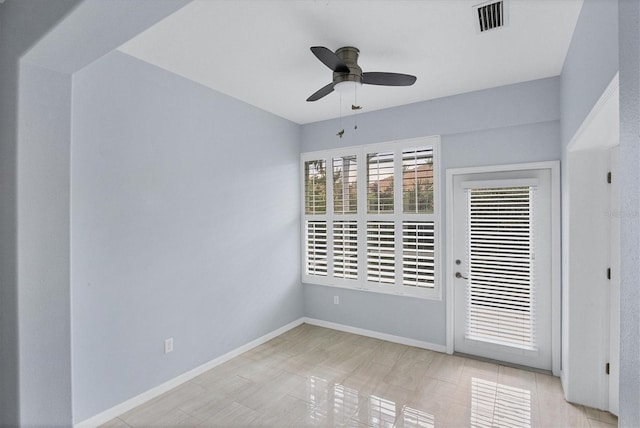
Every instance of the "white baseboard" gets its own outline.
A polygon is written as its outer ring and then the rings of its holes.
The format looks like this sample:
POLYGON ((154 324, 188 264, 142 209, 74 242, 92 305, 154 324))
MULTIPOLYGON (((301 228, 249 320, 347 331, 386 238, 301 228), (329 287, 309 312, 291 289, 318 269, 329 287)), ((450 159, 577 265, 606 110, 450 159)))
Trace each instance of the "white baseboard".
POLYGON ((411 346, 443 353, 446 353, 446 346, 393 335, 379 332, 345 325, 311 318, 307 318, 303 318, 303 322, 309 324, 341 331, 379 339, 395 343, 411 346))
POLYGON ((210 361, 159 385, 96 415, 81 422, 74 424, 74 428, 93 428, 105 423, 142 404, 188 381, 213 368, 274 338, 296 327, 304 322, 304 318, 301 318, 286 325, 210 361))
POLYGON ((565 400, 569 401, 568 400, 567 395, 567 383, 566 374, 564 370, 560 370, 560 380, 563 393, 565 400))

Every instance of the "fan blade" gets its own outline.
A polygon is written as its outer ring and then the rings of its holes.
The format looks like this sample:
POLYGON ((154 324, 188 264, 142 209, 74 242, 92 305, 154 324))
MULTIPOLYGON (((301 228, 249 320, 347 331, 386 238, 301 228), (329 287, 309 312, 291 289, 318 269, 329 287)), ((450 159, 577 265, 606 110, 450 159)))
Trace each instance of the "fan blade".
POLYGON ((390 86, 409 86, 414 84, 416 80, 415 76, 405 74, 381 72, 370 72, 366 73, 362 73, 362 83, 365 84, 379 85, 390 86))
POLYGON ((318 46, 316 47, 312 47, 310 48, 313 54, 323 63, 334 72, 343 72, 347 73, 350 71, 347 65, 332 51, 325 47, 318 46))
POLYGON ((329 94, 334 91, 334 84, 333 82, 323 87, 310 96, 306 101, 316 101, 329 94))

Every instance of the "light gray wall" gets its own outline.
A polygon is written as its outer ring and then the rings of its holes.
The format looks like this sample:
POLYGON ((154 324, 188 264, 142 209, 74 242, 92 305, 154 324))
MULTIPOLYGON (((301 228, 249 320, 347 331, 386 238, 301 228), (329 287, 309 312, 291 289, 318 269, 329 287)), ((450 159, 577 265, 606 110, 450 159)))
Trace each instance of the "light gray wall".
MULTIPOLYGON (((334 134, 340 129, 338 119, 307 124, 302 127, 302 151, 306 152, 318 150, 433 135, 443 135, 477 131, 560 120, 560 80, 555 77, 530 82, 474 92, 386 109, 358 114, 358 130, 353 130, 354 116, 343 118, 345 133, 341 139, 334 134)), ((367 90, 375 90, 375 87, 368 87, 367 90)))
POLYGON ((640 128, 640 91, 638 77, 640 73, 640 4, 635 0, 608 1, 604 0, 585 0, 562 74, 562 112, 563 158, 566 158, 566 147, 575 132, 619 69, 620 87, 620 162, 619 166, 621 199, 620 216, 621 233, 620 344, 620 384, 619 427, 640 427, 640 319, 638 312, 640 301, 640 229, 638 222, 640 210, 640 180, 638 169, 640 158, 639 142, 640 128))
MULTIPOLYGON (((56 375, 42 374, 42 370, 59 369, 68 372, 64 359, 63 343, 68 341, 68 331, 63 331, 68 322, 68 304, 60 306, 60 330, 53 326, 51 330, 35 333, 44 339, 44 344, 49 343, 45 335, 52 332, 60 335, 61 344, 53 343, 51 349, 41 350, 41 355, 23 355, 25 360, 19 360, 18 313, 18 292, 23 290, 18 284, 18 255, 17 251, 18 233, 18 181, 17 177, 19 60, 21 56, 78 3, 78 0, 61 0, 54 2, 10 0, 0 5, 0 97, 0 426, 16 426, 20 419, 20 403, 23 407, 23 423, 33 421, 26 412, 33 410, 35 418, 39 416, 59 420, 69 417, 71 400, 68 382, 56 383, 60 378, 56 375), (28 365, 41 363, 42 367, 31 367, 28 365), (48 403, 40 399, 46 395, 48 403), (21 392, 22 402, 18 399, 21 392)), ((27 71, 42 77, 43 83, 57 83, 48 91, 44 90, 39 101, 32 97, 23 100, 38 108, 53 100, 57 99, 64 104, 66 100, 59 90, 66 84, 59 76, 31 68, 27 71)), ((20 303, 41 306, 42 300, 51 297, 56 302, 60 276, 53 287, 47 281, 37 284, 31 283, 20 297, 30 299, 20 303)), ((66 131, 56 124, 45 151, 49 151, 65 143, 61 138, 66 131)), ((34 124, 32 136, 59 117, 56 112, 47 113, 34 124)), ((55 317, 56 309, 47 309, 35 319, 40 320, 55 317)), ((46 265, 33 275, 47 275, 46 265)), ((21 335, 33 333, 33 323, 28 330, 21 330, 21 335)), ((51 235, 41 237, 51 245, 51 235)), ((60 171, 45 170, 57 175, 60 171)), ((43 207, 39 205, 30 208, 36 210, 43 207)), ((36 162, 34 168, 42 166, 36 162)))
POLYGON ((19 127, 20 143, 17 150, 18 164, 18 301, 20 373, 20 424, 26 426, 40 425, 44 422, 53 426, 66 425, 71 419, 71 361, 69 265, 69 168, 71 85, 70 76, 23 62, 21 66, 21 82, 19 93, 19 127))
POLYGON ((81 421, 303 316, 299 247, 299 126, 124 54, 114 51, 73 76, 72 200, 71 205, 74 421, 81 421), (166 356, 163 352, 163 340, 173 336, 176 350, 166 356))
POLYGON ((561 76, 562 140, 563 148, 567 145, 618 70, 618 9, 616 0, 584 0, 582 7, 565 61, 561 76))
POLYGON ((640 427, 640 221, 640 175, 639 171, 640 159, 640 8, 640 2, 633 0, 621 0, 619 4, 620 124, 620 180, 621 202, 621 258, 620 317, 621 321, 620 362, 620 404, 619 427, 640 427))
MULTIPOLYGON (((305 125, 302 128, 302 152, 441 134, 441 179, 444 183, 446 168, 452 168, 556 160, 560 159, 560 104, 559 100, 560 78, 549 78, 534 81, 361 114, 358 118, 358 131, 352 131, 354 117, 343 119, 346 135, 341 139, 334 136, 339 126, 338 119, 305 125)), ((314 318, 441 345, 446 343, 446 323, 445 300, 427 300, 305 284, 305 314, 314 318), (340 305, 333 305, 333 295, 341 296, 340 305)), ((444 196, 446 190, 443 185, 441 213, 443 228, 442 244, 443 270, 446 265, 444 235, 445 225, 444 196)))
MULTIPOLYGON (((622 205, 620 209, 621 216, 620 307, 621 331, 620 344, 620 426, 640 426, 640 345, 638 308, 640 304, 638 265, 640 250, 638 220, 638 196, 640 192, 638 180, 638 165, 639 105, 638 77, 640 70, 638 63, 639 53, 638 2, 634 0, 609 1, 601 0, 585 0, 581 12, 562 73, 562 129, 563 159, 567 158, 566 148, 575 133, 615 75, 620 70, 620 156, 619 177, 622 205)), ((581 330, 583 323, 579 321, 571 323, 573 313, 584 311, 583 307, 573 307, 565 296, 581 292, 581 284, 566 277, 568 269, 564 269, 564 285, 571 290, 565 294, 563 303, 565 336, 578 335, 584 339, 589 337, 589 329, 581 330)), ((563 353, 563 365, 568 371, 568 392, 572 387, 571 360, 582 361, 582 353, 586 349, 575 349, 565 342, 563 353)), ((564 214, 563 218, 564 230, 568 231, 569 214, 567 192, 563 197, 564 214)), ((563 253, 564 259, 569 260, 569 244, 565 234, 563 253)), ((567 185, 566 168, 563 172, 563 187, 567 185)), ((583 379, 578 379, 578 388, 589 388, 582 383, 583 379)))
MULTIPOLYGON (((600 373, 602 363, 598 353, 592 353, 587 360, 583 354, 593 347, 601 346, 603 337, 593 334, 589 322, 585 322, 585 304, 598 296, 587 294, 589 284, 571 277, 568 263, 576 258, 571 256, 569 236, 571 208, 569 204, 570 187, 568 177, 574 174, 568 169, 580 167, 577 163, 567 161, 568 157, 567 147, 585 119, 618 71, 618 2, 603 0, 584 0, 561 75, 562 174, 563 236, 563 322, 562 375, 566 396, 571 401, 592 405, 601 405, 593 391, 601 391, 600 376, 588 374, 600 373)), ((575 264, 570 268, 580 270, 580 266, 575 264)), ((581 215, 576 210, 573 215, 581 215)), ((575 201, 575 195, 570 198, 575 201)), ((574 189, 579 193, 581 189, 574 189)))
POLYGON ((113 2, 66 0, 9 0, 0 5, 0 185, 0 373, 0 425, 51 426, 68 426, 72 423, 69 256, 69 167, 71 78, 69 73, 60 73, 60 64, 80 67, 118 46, 124 37, 130 37, 185 4, 186 0, 118 0, 118 7, 111 8, 109 13, 95 13, 113 2), (81 41, 82 49, 57 49, 55 55, 28 55, 39 43, 47 43, 48 49, 71 40, 81 41))
POLYGON ((431 344, 444 345, 446 340, 444 327, 445 313, 445 305, 440 301, 411 298, 318 285, 304 284, 305 316, 311 318, 393 335, 426 342, 431 344), (339 296, 340 305, 333 305, 333 296, 339 296))

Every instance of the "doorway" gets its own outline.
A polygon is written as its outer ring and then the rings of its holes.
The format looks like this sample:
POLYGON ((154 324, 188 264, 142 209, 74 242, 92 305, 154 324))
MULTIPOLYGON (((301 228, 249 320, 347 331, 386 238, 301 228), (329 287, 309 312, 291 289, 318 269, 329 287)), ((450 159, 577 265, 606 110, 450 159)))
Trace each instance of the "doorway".
POLYGON ((620 214, 619 178, 617 172, 619 132, 619 91, 618 78, 616 75, 574 136, 567 148, 565 203, 564 255, 566 263, 563 272, 563 342, 562 381, 567 401, 609 411, 617 415, 619 382, 620 297, 619 292, 620 214))

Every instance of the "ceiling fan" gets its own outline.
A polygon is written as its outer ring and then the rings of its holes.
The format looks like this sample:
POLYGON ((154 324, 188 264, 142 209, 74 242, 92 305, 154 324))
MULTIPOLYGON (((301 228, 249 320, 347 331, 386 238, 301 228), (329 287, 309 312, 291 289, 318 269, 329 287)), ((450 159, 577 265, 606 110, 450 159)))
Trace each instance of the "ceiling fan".
POLYGON ((339 48, 335 53, 326 47, 316 46, 310 48, 313 54, 324 64, 333 71, 333 81, 320 89, 310 96, 306 101, 316 101, 329 94, 337 87, 341 84, 348 82, 355 82, 355 84, 365 84, 389 86, 409 86, 414 84, 416 80, 415 76, 405 74, 382 72, 363 72, 357 63, 359 52, 357 48, 348 46, 339 48))

